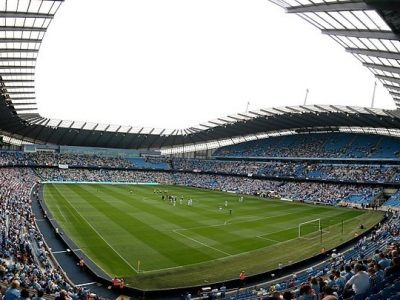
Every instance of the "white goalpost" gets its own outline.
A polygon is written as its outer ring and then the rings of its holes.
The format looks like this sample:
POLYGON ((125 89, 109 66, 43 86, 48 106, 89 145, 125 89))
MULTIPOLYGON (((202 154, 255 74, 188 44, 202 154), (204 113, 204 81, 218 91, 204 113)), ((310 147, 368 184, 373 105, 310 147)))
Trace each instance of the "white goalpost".
POLYGON ((300 223, 299 222, 298 229, 298 237, 301 238, 305 238, 305 236, 311 233, 320 232, 321 230, 321 219, 319 218, 317 219, 316 219, 300 223), (311 226, 314 226, 311 231, 307 230, 309 231, 303 230, 302 232, 302 228, 306 227, 306 225, 309 229, 310 225, 307 224, 311 224, 311 226), (313 224, 315 225, 312 225, 313 224))

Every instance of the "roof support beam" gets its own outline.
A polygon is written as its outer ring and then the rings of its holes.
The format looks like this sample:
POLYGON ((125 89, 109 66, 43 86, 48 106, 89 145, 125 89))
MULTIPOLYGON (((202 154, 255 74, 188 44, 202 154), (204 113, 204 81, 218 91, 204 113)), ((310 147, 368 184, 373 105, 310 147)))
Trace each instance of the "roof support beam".
POLYGON ((2 63, 3 62, 8 61, 35 61, 38 59, 35 57, 27 57, 23 58, 19 57, 5 57, 1 58, 2 63))
POLYGON ((23 106, 32 105, 34 106, 38 104, 34 102, 31 103, 27 102, 22 102, 20 103, 14 103, 11 105, 16 106, 23 106))
POLYGON ((400 79, 388 76, 380 75, 375 75, 375 76, 377 79, 384 80, 400 84, 400 79))
POLYGON ((378 65, 378 64, 363 63, 363 67, 364 66, 368 68, 384 71, 389 72, 396 73, 400 74, 400 68, 391 66, 378 65))
POLYGON ((36 74, 33 72, 0 72, 0 76, 32 76, 36 74))
POLYGON ((36 87, 34 86, 2 86, 4 87, 0 87, 0 89, 5 89, 9 90, 16 89, 32 89, 36 87))
POLYGON ((391 85, 384 84, 383 86, 388 89, 390 89, 395 90, 400 92, 400 87, 391 85))
POLYGON ((40 50, 36 49, 26 49, 10 48, 0 48, 0 53, 36 53, 40 50))
POLYGON ((47 28, 41 27, 33 27, 15 26, 0 26, 0 31, 21 31, 38 32, 46 32, 47 30, 47 28))
MULTIPOLYGON (((6 66, 8 65, 0 65, 0 70, 3 69, 33 69, 36 67, 33 65, 26 65, 22 66, 14 65, 6 66)), ((0 63, 2 61, 1 57, 0 59, 0 63)))
POLYGON ((4 43, 8 42, 12 43, 16 42, 14 43, 38 43, 42 42, 42 39, 38 39, 20 38, 0 38, 0 43, 4 43))
POLYGON ((299 13, 322 12, 329 12, 348 11, 371 10, 374 8, 364 2, 359 1, 357 2, 352 2, 330 3, 323 3, 311 5, 289 7, 286 9, 287 13, 299 13))
POLYGON ((2 93, 5 94, 13 95, 18 94, 35 94, 35 92, 33 91, 13 91, 15 92, 10 91, 6 91, 2 93))
POLYGON ((10 98, 10 100, 34 100, 37 98, 33 97, 12 97, 14 98, 10 98))
POLYGON ((37 13, 27 12, 20 12, 4 11, 0 11, 0 18, 39 18, 52 19, 54 16, 54 14, 37 13))
POLYGON ((400 60, 400 53, 384 51, 375 50, 371 50, 354 48, 346 48, 346 52, 363 55, 375 57, 379 57, 383 58, 390 59, 400 60))
POLYGON ((34 80, 32 79, 0 79, 0 83, 3 82, 13 83, 22 82, 34 82, 34 80))
POLYGON ((16 111, 28 111, 37 110, 37 108, 35 107, 31 107, 33 108, 15 108, 16 111))
POLYGON ((370 38, 381 39, 394 40, 398 40, 400 39, 400 35, 398 35, 390 31, 367 30, 353 30, 329 29, 320 30, 323 34, 339 36, 343 36, 361 38, 370 38))
POLYGON ((397 98, 400 98, 400 93, 398 93, 390 91, 389 93, 393 96, 397 98))

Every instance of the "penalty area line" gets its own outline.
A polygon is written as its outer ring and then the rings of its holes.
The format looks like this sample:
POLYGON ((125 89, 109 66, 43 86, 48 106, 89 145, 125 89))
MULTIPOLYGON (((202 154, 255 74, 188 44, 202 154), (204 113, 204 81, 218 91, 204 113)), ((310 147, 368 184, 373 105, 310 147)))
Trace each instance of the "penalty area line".
POLYGON ((281 243, 281 241, 276 240, 264 237, 262 236, 264 235, 257 235, 259 236, 255 236, 258 238, 274 242, 279 243, 281 243))
POLYGON ((209 248, 213 250, 225 254, 223 255, 231 256, 231 254, 222 250, 216 248, 212 246, 206 244, 200 241, 193 238, 187 236, 177 231, 180 229, 174 229, 173 232, 186 238, 203 246, 209 248))

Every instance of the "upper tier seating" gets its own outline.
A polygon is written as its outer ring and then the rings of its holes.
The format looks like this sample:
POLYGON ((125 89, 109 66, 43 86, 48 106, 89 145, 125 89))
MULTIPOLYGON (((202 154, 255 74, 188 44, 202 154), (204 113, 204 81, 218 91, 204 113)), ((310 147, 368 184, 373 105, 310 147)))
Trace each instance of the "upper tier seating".
POLYGON ((400 190, 398 190, 395 194, 390 197, 383 205, 383 207, 388 208, 400 208, 400 190))
POLYGON ((312 134, 302 134, 273 137, 266 139, 247 142, 220 148, 214 154, 215 157, 305 157, 310 158, 314 157, 329 158, 391 158, 389 159, 399 158, 400 138, 367 134, 335 133, 314 133, 312 134))

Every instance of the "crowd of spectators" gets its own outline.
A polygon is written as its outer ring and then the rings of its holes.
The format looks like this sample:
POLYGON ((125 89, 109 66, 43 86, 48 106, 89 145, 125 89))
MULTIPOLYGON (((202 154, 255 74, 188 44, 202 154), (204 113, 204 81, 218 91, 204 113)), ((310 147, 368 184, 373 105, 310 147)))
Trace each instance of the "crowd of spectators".
POLYGON ((359 182, 390 183, 396 183, 400 182, 400 166, 396 165, 388 165, 366 164, 324 163, 293 161, 262 161, 202 159, 188 159, 176 158, 172 159, 164 158, 144 158, 129 159, 113 157, 104 157, 93 155, 63 154, 52 152, 44 152, 30 153, 5 151, 0 153, 0 166, 33 166, 75 168, 118 169, 167 169, 200 172, 242 175, 249 175, 266 177, 307 179, 336 181, 359 182))
POLYGON ((28 153, 19 151, 2 151, 0 154, 0 166, 55 166, 64 165, 72 167, 94 167, 99 168, 103 167, 110 168, 120 168, 125 169, 136 167, 128 160, 123 158, 113 157, 106 157, 94 155, 76 154, 62 154, 51 151, 44 151, 32 153, 28 153))
POLYGON ((6 166, 20 165, 22 166, 27 165, 31 162, 27 159, 27 157, 23 152, 19 151, 1 151, 0 154, 0 166, 6 166))
POLYGON ((178 170, 201 172, 221 173, 230 174, 247 175, 249 174, 266 177, 277 177, 281 178, 288 177, 302 178, 306 179, 310 178, 322 180, 328 180, 366 182, 388 183, 393 182, 400 182, 400 166, 392 165, 332 164, 322 163, 279 161, 269 161, 265 162, 251 161, 240 161, 193 159, 174 158, 172 162, 173 169, 178 170))
POLYGON ((174 183, 173 176, 169 173, 161 172, 125 170, 103 170, 81 169, 58 169, 36 168, 35 171, 44 181, 58 181, 63 182, 67 181, 80 182, 123 182, 146 183, 153 183, 172 184, 174 183))
POLYGON ((27 153, 28 158, 35 165, 57 166, 61 164, 70 166, 93 167, 123 168, 133 168, 134 166, 127 160, 123 158, 113 157, 107 157, 95 155, 75 154, 62 154, 54 152, 37 152, 35 153, 27 153))
POLYGON ((215 152, 213 156, 226 157, 311 157, 336 158, 395 158, 399 156, 400 140, 392 137, 388 137, 373 135, 357 134, 335 133, 325 134, 327 133, 321 133, 317 134, 303 134, 273 137, 262 140, 258 140, 230 146, 222 147, 215 152))
POLYGON ((239 177, 203 174, 204 175, 189 173, 175 173, 174 178, 176 183, 182 185, 213 189, 239 193, 243 194, 260 195, 276 195, 277 197, 308 202, 314 202, 330 204, 336 204, 339 202, 351 202, 351 195, 362 195, 364 199, 372 200, 382 192, 382 188, 375 188, 366 186, 346 185, 339 185, 323 183, 297 182, 278 181, 254 179, 250 177, 246 178, 239 177))
MULTIPOLYGON (((29 290, 42 290, 49 294, 54 294, 64 289, 73 291, 72 287, 66 282, 61 270, 54 265, 50 259, 41 234, 35 225, 35 218, 32 212, 31 199, 30 194, 35 183, 39 182, 39 179, 31 169, 1 168, 0 173, 0 275, 0 284, 21 288, 26 291, 29 290)), ((5 300, 13 300, 19 298, 7 298, 7 292, 5 300)), ((19 295, 15 289, 14 293, 19 295)))

